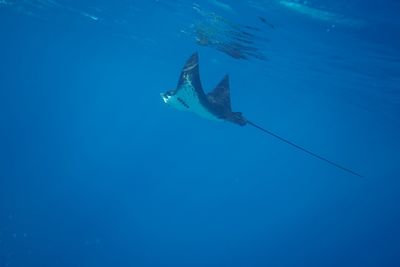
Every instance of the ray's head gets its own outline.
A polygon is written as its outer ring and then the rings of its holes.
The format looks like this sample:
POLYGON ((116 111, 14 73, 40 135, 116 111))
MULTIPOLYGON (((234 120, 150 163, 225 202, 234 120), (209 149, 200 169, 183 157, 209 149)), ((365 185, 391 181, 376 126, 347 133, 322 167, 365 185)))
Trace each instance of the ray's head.
POLYGON ((178 94, 176 89, 172 89, 160 94, 161 97, 165 104, 176 109, 185 111, 189 110, 190 107, 189 106, 178 94))
POLYGON ((160 95, 165 104, 169 105, 172 103, 170 103, 172 99, 174 94, 174 90, 169 90, 164 93, 160 93, 160 95))

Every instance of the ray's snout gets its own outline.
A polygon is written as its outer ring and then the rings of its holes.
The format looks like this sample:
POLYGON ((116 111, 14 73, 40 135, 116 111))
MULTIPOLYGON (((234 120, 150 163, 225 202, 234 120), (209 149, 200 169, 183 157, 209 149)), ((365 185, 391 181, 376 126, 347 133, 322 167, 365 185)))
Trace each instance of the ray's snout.
POLYGON ((162 99, 164 102, 164 103, 168 104, 168 95, 165 93, 160 93, 160 95, 162 99))
POLYGON ((173 101, 173 94, 174 96, 173 90, 169 90, 164 93, 160 93, 160 95, 165 104, 171 105, 173 101))

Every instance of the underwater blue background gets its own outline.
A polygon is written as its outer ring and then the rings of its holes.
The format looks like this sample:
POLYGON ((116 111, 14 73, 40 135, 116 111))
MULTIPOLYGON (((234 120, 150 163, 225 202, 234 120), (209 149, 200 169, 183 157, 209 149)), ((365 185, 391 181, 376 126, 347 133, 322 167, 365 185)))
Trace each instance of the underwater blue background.
POLYGON ((400 266, 400 18, 400 1, 327 1, 228 1, 133 1, 0 0, 0 266, 400 266), (175 87, 183 64, 194 51, 199 51, 201 77, 204 89, 210 92, 226 72, 230 75, 233 110, 242 112, 250 120, 363 175, 356 177, 297 150, 250 126, 241 127, 227 122, 218 123, 172 109, 163 103, 159 93, 175 87), (257 54, 242 60, 222 50, 244 28, 255 34, 247 43, 257 54), (206 43, 200 43, 196 30, 200 28, 207 32, 206 43))

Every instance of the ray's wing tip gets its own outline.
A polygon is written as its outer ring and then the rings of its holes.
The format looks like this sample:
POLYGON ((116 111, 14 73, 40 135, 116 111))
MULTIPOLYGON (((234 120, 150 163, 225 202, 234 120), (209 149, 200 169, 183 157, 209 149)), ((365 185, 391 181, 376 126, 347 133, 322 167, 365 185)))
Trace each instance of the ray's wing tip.
POLYGON ((197 69, 199 64, 198 59, 198 52, 196 51, 187 59, 185 64, 182 70, 182 73, 194 73, 199 70, 197 69))
POLYGON ((190 62, 198 62, 199 55, 197 51, 193 52, 195 53, 192 53, 188 60, 190 62))

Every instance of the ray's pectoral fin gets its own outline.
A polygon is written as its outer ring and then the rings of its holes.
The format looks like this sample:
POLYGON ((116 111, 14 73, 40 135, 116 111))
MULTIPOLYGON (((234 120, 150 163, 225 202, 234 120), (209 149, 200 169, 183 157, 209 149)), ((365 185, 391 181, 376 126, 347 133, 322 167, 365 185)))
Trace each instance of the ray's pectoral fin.
POLYGON ((220 115, 220 118, 243 126, 247 124, 247 120, 243 117, 241 112, 233 112, 231 108, 230 88, 229 81, 229 75, 225 75, 223 78, 215 88, 215 89, 208 94, 207 97, 208 100, 220 115))
POLYGON ((212 109, 209 104, 207 97, 202 88, 200 79, 199 70, 198 54, 194 52, 190 57, 185 63, 181 71, 181 72, 176 89, 172 90, 166 95, 162 95, 164 102, 173 107, 179 110, 192 112, 205 118, 216 120, 221 120, 217 115, 218 114, 214 114, 212 109))
POLYGON ((204 94, 201 84, 199 72, 198 52, 194 53, 193 53, 187 61, 182 69, 179 79, 177 87, 177 90, 184 88, 189 85, 193 87, 197 94, 204 94))
POLYGON ((207 97, 210 102, 214 104, 222 107, 227 110, 231 111, 230 89, 229 82, 229 75, 225 75, 223 79, 220 82, 215 88, 214 90, 209 93, 208 93, 207 97))

